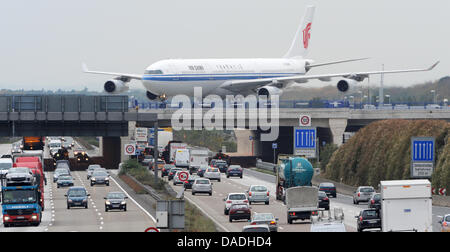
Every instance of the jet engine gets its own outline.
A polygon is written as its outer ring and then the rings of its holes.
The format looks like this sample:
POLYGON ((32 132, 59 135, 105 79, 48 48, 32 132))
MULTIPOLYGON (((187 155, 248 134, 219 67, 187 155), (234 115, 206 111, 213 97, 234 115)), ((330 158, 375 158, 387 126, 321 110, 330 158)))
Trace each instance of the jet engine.
POLYGON ((266 86, 257 90, 258 97, 259 96, 266 96, 270 98, 270 96, 277 95, 279 95, 280 96, 283 92, 284 91, 276 87, 270 86, 266 86))
POLYGON ((341 79, 337 84, 337 89, 341 92, 346 93, 355 91, 357 88, 357 81, 349 79, 341 79))
POLYGON ((111 94, 117 93, 121 93, 126 91, 129 89, 127 85, 123 81, 115 79, 107 81, 104 85, 104 90, 108 93, 113 93, 111 94))

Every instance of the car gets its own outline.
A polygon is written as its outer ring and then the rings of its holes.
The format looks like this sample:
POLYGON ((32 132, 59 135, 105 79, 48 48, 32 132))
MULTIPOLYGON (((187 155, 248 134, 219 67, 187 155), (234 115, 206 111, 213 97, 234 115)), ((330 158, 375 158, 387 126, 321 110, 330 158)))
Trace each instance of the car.
POLYGON ((31 169, 24 167, 15 167, 9 169, 5 176, 6 183, 7 185, 18 184, 34 184, 35 182, 35 178, 31 170, 31 169))
POLYGON ((359 212, 361 213, 357 216, 354 217, 357 218, 357 231, 360 232, 364 231, 366 229, 374 229, 376 228, 381 230, 381 220, 380 215, 378 210, 374 209, 365 209, 359 212))
POLYGON ((368 203, 368 208, 373 208, 379 210, 381 209, 381 194, 377 193, 374 193, 368 203))
POLYGON ((241 166, 239 165, 232 165, 227 168, 229 169, 226 169, 226 174, 227 178, 230 178, 231 176, 236 177, 240 177, 242 180, 243 176, 243 170, 241 166))
POLYGON ((214 168, 210 167, 204 173, 203 177, 212 180, 218 180, 216 181, 221 182, 221 174, 218 168, 214 168))
POLYGON ((261 225, 265 224, 268 225, 271 232, 277 232, 278 230, 278 218, 275 218, 273 214, 271 213, 254 213, 251 222, 250 220, 251 225, 261 225))
POLYGON ((110 184, 109 180, 109 176, 107 172, 100 170, 94 170, 94 171, 90 179, 90 185, 93 186, 97 184, 104 184, 107 186, 111 185, 110 184))
POLYGON ((91 164, 93 165, 89 165, 87 171, 87 179, 89 180, 92 175, 92 174, 94 171, 94 170, 103 168, 100 165, 96 164, 91 164))
POLYGON ((70 174, 67 169, 63 168, 63 170, 61 167, 60 169, 56 169, 53 174, 53 181, 54 183, 57 182, 59 176, 63 175, 67 175, 69 176, 70 174))
POLYGON ((197 173, 197 175, 201 177, 205 177, 204 176, 205 171, 210 167, 206 165, 202 165, 198 168, 197 173))
POLYGON ((338 232, 346 232, 346 228, 344 223, 340 222, 333 221, 331 222, 322 222, 314 223, 311 225, 310 232, 319 232, 323 233, 338 232))
POLYGON ((109 192, 105 198, 104 196, 105 202, 105 212, 107 212, 110 210, 116 209, 125 211, 126 213, 127 209, 127 204, 126 199, 128 199, 128 197, 122 192, 109 192))
POLYGON ((190 175, 188 179, 184 184, 184 188, 187 189, 192 189, 193 184, 197 178, 199 178, 198 176, 194 175, 190 175))
POLYGON ((145 166, 149 167, 150 163, 152 163, 154 159, 152 155, 146 155, 145 157, 144 155, 144 159, 141 162, 142 165, 145 166))
POLYGON ((374 188, 370 186, 361 186, 357 188, 353 195, 353 204, 358 204, 361 202, 368 202, 371 198, 372 196, 375 192, 374 188))
POLYGON ((219 159, 212 159, 210 162, 210 166, 213 167, 214 167, 214 166, 217 161, 219 161, 219 159))
POLYGON ((318 194, 318 208, 322 208, 326 210, 329 210, 330 208, 330 201, 326 193, 322 191, 319 191, 318 194))
POLYGON ((90 159, 89 156, 84 150, 79 149, 72 152, 74 153, 74 157, 78 163, 89 162, 90 159))
MULTIPOLYGON (((65 169, 69 174, 71 174, 70 167, 67 163, 63 162, 58 163, 56 164, 56 168, 55 170, 61 169, 65 169)), ((63 161, 67 161, 65 160, 60 160, 56 162, 63 161)))
POLYGON ((250 205, 251 204, 257 202, 263 202, 267 205, 269 205, 269 196, 270 194, 266 186, 258 185, 254 185, 250 186, 246 193, 247 193, 248 197, 248 201, 250 205))
POLYGON ((251 212, 250 208, 248 204, 234 204, 230 207, 229 214, 229 222, 233 222, 233 220, 240 220, 244 219, 248 221, 251 219, 251 212))
MULTIPOLYGON (((159 171, 161 171, 164 167, 165 163, 166 164, 163 160, 159 159, 158 160, 156 163, 157 166, 159 171)), ((152 169, 154 170, 153 166, 152 169)))
POLYGON ((177 171, 173 177, 173 185, 183 184, 184 182, 181 181, 179 176, 181 172, 184 172, 182 171, 177 171))
POLYGON ((440 220, 438 222, 441 226, 441 232, 450 232, 450 214, 446 215, 440 220))
POLYGON ((9 169, 13 167, 13 162, 11 158, 0 158, 0 179, 4 179, 9 169))
POLYGON ((67 209, 69 209, 73 207, 83 207, 87 209, 88 207, 88 198, 90 195, 84 187, 80 187, 76 186, 78 187, 70 187, 65 195, 67 199, 67 209))
POLYGON ((68 167, 70 172, 70 161, 68 160, 57 160, 55 165, 56 169, 57 169, 62 166, 68 167))
POLYGON ((230 193, 223 201, 225 202, 224 209, 224 214, 227 215, 229 214, 230 209, 233 204, 248 204, 249 202, 246 194, 244 193, 230 193))
POLYGON ((175 168, 177 167, 173 168, 169 171, 168 176, 168 180, 170 181, 174 178, 175 174, 179 171, 183 171, 182 170, 181 168, 175 168))
POLYGON ((319 191, 324 191, 329 197, 331 196, 335 198, 337 197, 336 188, 334 184, 332 183, 320 183, 319 186, 319 191))
POLYGON ((244 226, 242 230, 242 232, 270 232, 270 229, 268 225, 262 224, 264 225, 252 225, 244 226))
POLYGON ((201 178, 197 178, 194 182, 192 188, 192 195, 194 195, 197 193, 208 193, 211 197, 212 195, 212 184, 209 179, 201 178))
POLYGON ((228 164, 227 162, 222 160, 219 160, 215 162, 213 167, 217 168, 219 169, 221 173, 226 173, 228 169, 228 164))
POLYGON ((69 175, 60 175, 57 180, 57 188, 70 186, 74 186, 74 182, 72 177, 69 175))
POLYGON ((171 164, 166 164, 163 167, 162 171, 161 169, 161 177, 169 176, 168 175, 171 169, 176 168, 175 165, 171 164))

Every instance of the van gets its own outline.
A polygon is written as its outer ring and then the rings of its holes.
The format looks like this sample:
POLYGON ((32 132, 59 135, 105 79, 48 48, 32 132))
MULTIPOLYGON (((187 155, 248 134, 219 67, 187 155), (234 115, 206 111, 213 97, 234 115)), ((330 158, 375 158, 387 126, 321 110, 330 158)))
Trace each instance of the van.
POLYGON ((175 163, 176 167, 180 167, 189 168, 190 162, 190 157, 189 150, 187 149, 179 149, 176 151, 175 158, 175 163))

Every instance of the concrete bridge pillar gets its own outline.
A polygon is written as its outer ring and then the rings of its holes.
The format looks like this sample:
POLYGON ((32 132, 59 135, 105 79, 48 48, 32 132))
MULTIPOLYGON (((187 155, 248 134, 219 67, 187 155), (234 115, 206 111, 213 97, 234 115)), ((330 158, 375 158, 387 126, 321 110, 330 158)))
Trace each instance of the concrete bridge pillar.
POLYGON ((330 118, 329 120, 329 124, 332 135, 333 141, 333 143, 337 145, 337 146, 341 146, 343 141, 343 135, 346 129, 348 123, 348 119, 344 118, 334 119, 336 118, 330 118))
POLYGON ((108 169, 117 169, 121 161, 121 152, 120 154, 121 149, 120 144, 121 146, 121 138, 119 137, 103 137, 103 151, 104 167, 108 169))
POLYGON ((237 155, 242 156, 257 156, 259 152, 259 141, 256 137, 256 132, 251 130, 245 129, 235 129, 234 131, 236 136, 237 146, 237 155))

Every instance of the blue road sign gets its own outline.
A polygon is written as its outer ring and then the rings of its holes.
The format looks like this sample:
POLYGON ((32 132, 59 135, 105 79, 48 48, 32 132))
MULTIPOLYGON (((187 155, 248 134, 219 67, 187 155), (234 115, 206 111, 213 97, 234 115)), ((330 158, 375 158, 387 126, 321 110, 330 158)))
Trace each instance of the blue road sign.
POLYGON ((278 147, 277 143, 273 143, 272 145, 272 149, 278 149, 278 147))
POLYGON ((295 129, 295 142, 294 144, 295 148, 300 148, 304 149, 306 148, 315 149, 316 147, 316 129, 305 129, 297 128, 299 129, 295 129))
POLYGON ((428 140, 418 139, 414 139, 412 143, 412 159, 415 163, 415 161, 424 162, 433 162, 434 160, 434 142, 432 139, 428 140))

